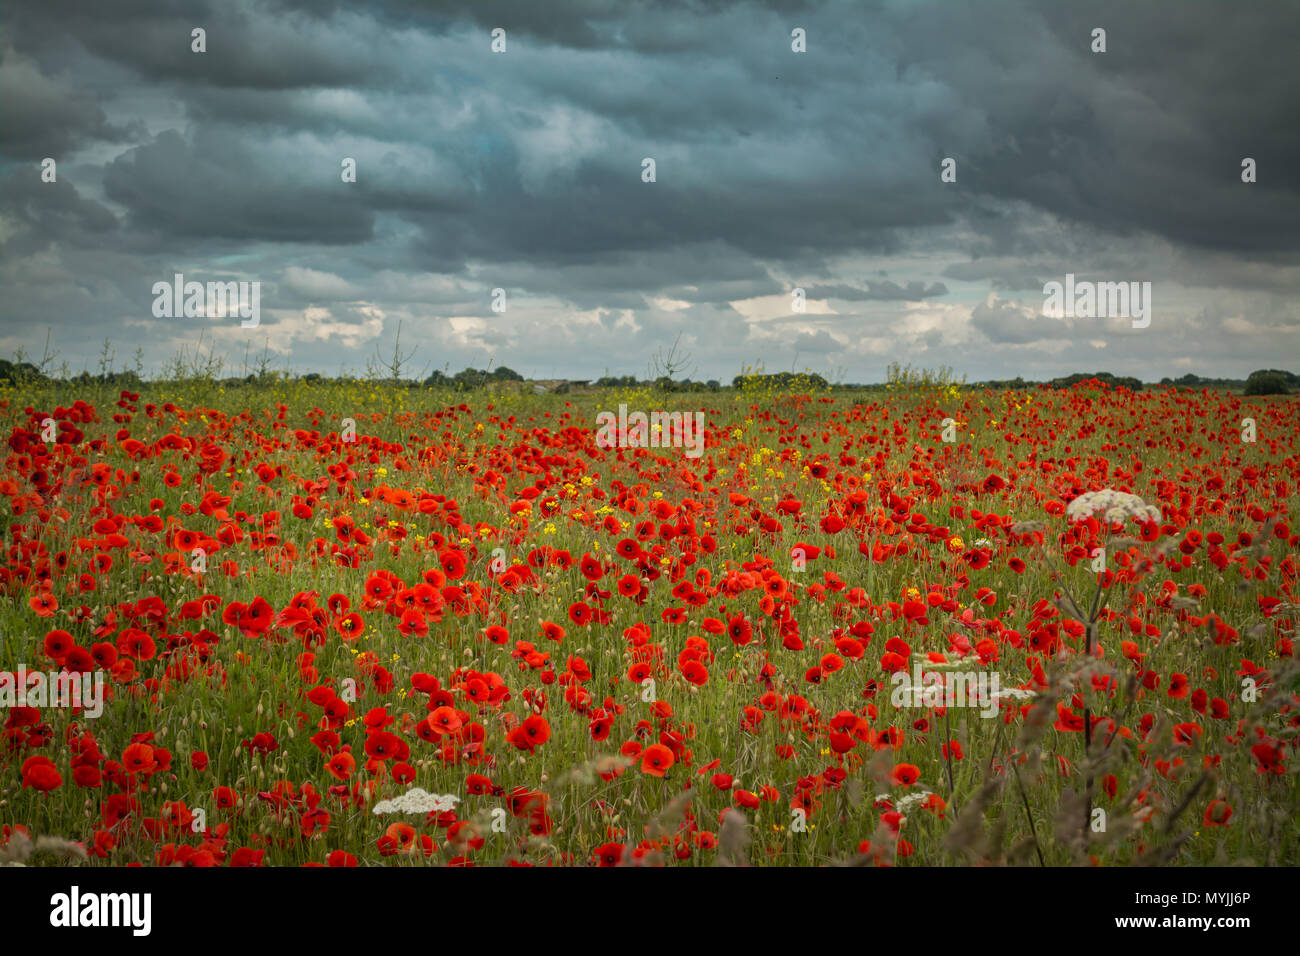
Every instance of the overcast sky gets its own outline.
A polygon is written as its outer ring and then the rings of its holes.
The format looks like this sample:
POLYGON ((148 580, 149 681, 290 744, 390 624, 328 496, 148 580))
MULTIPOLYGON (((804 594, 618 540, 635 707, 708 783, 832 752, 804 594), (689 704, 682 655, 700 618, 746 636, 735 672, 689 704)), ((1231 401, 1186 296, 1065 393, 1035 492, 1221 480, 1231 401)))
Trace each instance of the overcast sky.
POLYGON ((47 331, 74 371, 92 366, 106 337, 123 365, 140 345, 149 371, 205 333, 239 372, 246 346, 274 350, 280 367, 304 371, 362 370, 375 349, 390 353, 399 322, 419 368, 506 365, 530 377, 644 376, 654 353, 680 336, 695 377, 729 380, 746 365, 807 369, 844 381, 880 381, 890 360, 955 367, 973 380, 1103 370, 1152 380, 1189 373, 1242 377, 1261 366, 1300 370, 1300 91, 1300 6, 1294 3, 1088 2, 869 3, 732 0, 477 0, 461 3, 294 0, 8 0, 0 9, 0 356, 40 351, 47 331), (189 281, 260 281, 261 326, 242 329, 238 318, 155 318, 152 286, 180 272, 189 281), (1080 280, 1151 282, 1151 320, 1045 317, 1043 285, 1070 273, 1080 280), (1257 161, 1257 183, 1242 183, 1244 157, 1257 161), (1091 52, 1095 27, 1105 28, 1106 53, 1091 52), (206 53, 191 51, 194 28, 206 30, 206 53), (492 311, 492 289, 506 290, 506 312, 492 311), (956 182, 941 182, 941 163, 956 160, 956 182), (41 181, 44 158, 56 160, 56 182, 41 181), (356 159, 356 183, 343 182, 343 159, 356 159), (492 52, 493 29, 505 30, 505 53, 492 52), (794 29, 806 31, 806 53, 792 51, 794 29), (643 182, 644 158, 654 158, 656 182, 643 182), (793 309, 792 289, 805 289, 806 311, 793 309))

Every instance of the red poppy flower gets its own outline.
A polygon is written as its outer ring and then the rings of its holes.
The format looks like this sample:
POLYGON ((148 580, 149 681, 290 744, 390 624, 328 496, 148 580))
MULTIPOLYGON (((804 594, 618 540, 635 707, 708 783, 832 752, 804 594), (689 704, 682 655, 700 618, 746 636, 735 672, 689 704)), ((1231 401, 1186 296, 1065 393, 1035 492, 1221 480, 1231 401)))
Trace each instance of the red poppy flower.
POLYGON ((753 627, 742 615, 734 615, 727 624, 727 634, 737 646, 745 646, 753 640, 753 627))
POLYGON ((23 788, 31 788, 47 793, 56 789, 62 785, 63 779, 52 762, 46 757, 38 755, 29 758, 23 763, 20 772, 23 782, 23 788))
POLYGON ((1219 798, 1209 802, 1203 817, 1204 826, 1210 827, 1227 826, 1234 810, 1228 802, 1219 798))
POLYGON ((671 749, 661 744, 652 744, 641 753, 641 771, 649 776, 663 777, 675 762, 675 758, 671 749))
POLYGON ((326 768, 335 779, 342 781, 349 779, 356 766, 355 758, 349 753, 341 752, 333 755, 327 763, 326 768))
POLYGON ((920 778, 920 771, 917 766, 910 764, 903 763, 896 765, 893 769, 891 777, 895 785, 904 786, 911 786, 920 778))
POLYGON ((623 857, 626 847, 619 843, 608 842, 596 848, 593 852, 593 859, 598 867, 615 867, 619 865, 623 857))
POLYGON ((76 644, 70 633, 65 630, 56 629, 48 632, 45 637, 43 647, 46 655, 56 661, 61 661, 68 652, 76 644))

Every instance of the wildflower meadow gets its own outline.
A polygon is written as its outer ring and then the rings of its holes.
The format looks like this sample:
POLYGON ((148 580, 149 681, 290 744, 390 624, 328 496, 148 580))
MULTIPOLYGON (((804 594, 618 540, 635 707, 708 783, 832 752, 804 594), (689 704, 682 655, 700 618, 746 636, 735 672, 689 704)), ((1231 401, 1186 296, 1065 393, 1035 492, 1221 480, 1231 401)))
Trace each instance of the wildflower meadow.
POLYGON ((6 389, 0 402, 4 433, 0 661, 44 680, 1 684, 0 859, 104 866, 600 866, 1293 865, 1300 859, 1295 640, 1300 406, 1293 398, 1172 389, 1135 392, 1091 380, 1070 388, 997 391, 952 385, 855 391, 750 387, 660 395, 647 387, 567 395, 284 380, 250 384, 42 385, 6 389), (621 405, 700 413, 703 453, 605 431, 600 412, 621 405), (75 682, 87 699, 59 698, 75 682))

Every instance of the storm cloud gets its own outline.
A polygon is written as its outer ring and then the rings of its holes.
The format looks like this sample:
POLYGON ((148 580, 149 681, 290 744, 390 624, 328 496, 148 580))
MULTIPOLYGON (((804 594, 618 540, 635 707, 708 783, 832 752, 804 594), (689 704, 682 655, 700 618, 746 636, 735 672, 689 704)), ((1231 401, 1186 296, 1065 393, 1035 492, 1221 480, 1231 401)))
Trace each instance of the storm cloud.
POLYGON ((74 371, 90 366, 104 338, 156 368, 203 332, 236 364, 247 348, 269 348, 295 371, 359 370, 401 330, 433 367, 507 365, 529 376, 643 374, 652 355, 679 336, 701 378, 727 379, 755 361, 875 382, 891 360, 956 367, 971 378, 1040 377, 1101 368, 1150 380, 1186 372, 1238 376, 1300 354, 1300 137, 1293 53, 1300 45, 1300 12, 1292 4, 1000 1, 972 4, 786 0, 377 2, 50 0, 0 10, 0 354, 39 348, 48 330, 74 371), (175 275, 262 281, 262 323, 153 317, 151 286, 175 275), (1098 281, 1151 281, 1154 316, 1145 330, 1118 320, 1044 317, 1042 285, 1070 274, 1098 281), (1242 182, 1243 159, 1253 159, 1257 182, 1242 182), (493 289, 505 290, 506 312, 492 311, 493 289), (1106 52, 1093 52, 1095 28, 1105 29, 1106 52), (192 52, 194 30, 204 30, 206 52, 192 52), (54 182, 42 179, 45 158, 58 166, 54 182))

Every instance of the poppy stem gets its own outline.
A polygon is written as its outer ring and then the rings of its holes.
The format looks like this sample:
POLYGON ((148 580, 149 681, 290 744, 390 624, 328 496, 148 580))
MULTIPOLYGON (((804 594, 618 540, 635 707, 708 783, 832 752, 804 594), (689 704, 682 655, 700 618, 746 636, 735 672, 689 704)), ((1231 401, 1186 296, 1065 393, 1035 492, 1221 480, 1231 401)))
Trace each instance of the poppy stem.
POLYGON ((950 710, 945 706, 945 740, 946 764, 949 787, 949 801, 953 806, 953 812, 956 813, 955 794, 952 766, 952 742, 950 726, 950 710))
MULTIPOLYGON (((1082 831, 1084 852, 1086 857, 1089 841, 1089 831, 1091 820, 1091 806, 1093 782, 1090 763, 1091 757, 1092 733, 1091 712, 1089 707, 1085 705, 1084 711, 1085 733, 1085 744, 1084 761, 1088 768, 1086 772, 1083 799, 1084 814, 1082 831)), ((1088 653, 1091 658, 1091 636, 1092 624, 1088 628, 1088 653)))
POLYGON ((1029 828, 1040 867, 1046 867, 1037 835, 1032 815, 1017 763, 1007 747, 1002 725, 1000 723, 998 727, 999 740, 1007 751, 1007 755, 1014 774, 1029 828))
MULTIPOLYGON (((1085 778, 1084 798, 1083 845, 1086 858, 1089 849, 1093 788, 1093 778, 1091 761, 1092 735, 1091 711, 1085 695, 1084 719, 1085 745, 1084 761, 1087 768, 1085 778)), ((1096 623, 1106 606, 1110 590, 1103 586, 1099 578, 1085 632, 1087 662, 1085 669, 1091 667, 1096 630, 1096 623)), ((1090 675, 1084 689, 1086 696, 1091 680, 1090 675)))

